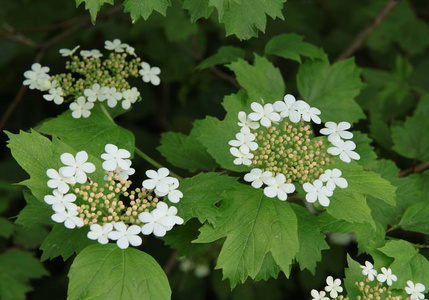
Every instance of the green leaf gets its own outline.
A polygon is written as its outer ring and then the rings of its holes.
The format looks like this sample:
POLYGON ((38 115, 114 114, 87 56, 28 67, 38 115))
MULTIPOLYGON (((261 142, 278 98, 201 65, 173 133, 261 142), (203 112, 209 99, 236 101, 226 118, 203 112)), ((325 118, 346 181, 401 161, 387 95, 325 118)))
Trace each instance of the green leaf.
POLYGON ((417 203, 409 207, 405 212, 399 224, 404 230, 418 232, 426 234, 429 234, 429 203, 425 202, 417 203))
POLYGON ((161 134, 161 145, 157 149, 166 159, 170 163, 175 166, 189 170, 193 172, 197 170, 211 170, 215 169, 217 165, 213 158, 208 153, 198 138, 200 134, 196 121, 193 128, 188 136, 181 133, 168 132, 161 134))
POLYGON ((184 256, 188 257, 202 253, 207 249, 208 245, 204 244, 196 244, 191 242, 197 238, 199 234, 198 229, 203 225, 195 219, 191 219, 185 224, 180 226, 176 226, 166 235, 162 239, 166 244, 178 250, 177 255, 179 257, 184 256))
POLYGON ((181 181, 180 185, 180 189, 184 195, 180 202, 175 205, 178 209, 178 213, 186 222, 192 218, 197 218, 202 223, 206 221, 213 223, 218 215, 219 211, 215 205, 220 199, 223 192, 231 186, 237 183, 237 178, 228 176, 221 176, 220 173, 201 173, 191 178, 187 178, 181 181))
POLYGON ((165 32, 168 40, 174 42, 184 41, 188 41, 191 35, 197 34, 198 30, 197 24, 191 23, 189 19, 186 14, 180 6, 180 4, 178 1, 174 1, 172 6, 168 10, 168 16, 165 20, 165 32))
POLYGON ((47 275, 48 273, 37 259, 33 257, 33 254, 25 251, 16 250, 12 250, 0 254, 0 297, 4 300, 25 300, 26 298, 25 294, 32 290, 31 286, 28 284, 31 279, 37 279, 47 275))
POLYGON ((88 10, 89 10, 91 16, 91 20, 94 25, 96 20, 97 14, 105 3, 113 5, 114 4, 114 0, 75 0, 76 2, 76 7, 78 7, 81 3, 85 2, 85 9, 88 10))
POLYGON ((224 277, 230 280, 231 287, 235 287, 238 283, 242 283, 249 277, 254 278, 260 273, 266 254, 270 251, 275 262, 285 274, 289 277, 292 261, 299 250, 298 229, 297 218, 290 203, 264 197, 262 189, 256 189, 246 185, 238 185, 232 187, 223 194, 223 199, 219 208, 220 213, 213 226, 207 223, 200 229, 201 234, 195 242, 202 243, 211 242, 226 237, 218 259, 216 269, 222 268, 224 277))
POLYGON ((345 276, 344 283, 346 292, 347 290, 347 295, 349 299, 358 299, 358 296, 363 296, 362 292, 360 291, 358 286, 354 283, 363 281, 362 269, 360 268, 360 264, 352 259, 347 253, 347 258, 348 268, 345 269, 345 276))
POLYGON ((416 250, 413 245, 403 240, 396 241, 388 241, 385 246, 378 249, 387 256, 394 258, 394 262, 390 266, 393 273, 397 275, 398 281, 393 283, 392 288, 403 289, 407 280, 411 280, 416 283, 419 282, 427 286, 429 285, 429 273, 426 271, 429 270, 429 261, 416 250))
POLYGON ((244 1, 240 0, 209 0, 209 6, 213 6, 217 9, 220 22, 225 24, 226 32, 227 36, 234 34, 241 40, 257 36, 259 31, 265 32, 266 22, 266 14, 274 19, 277 18, 284 19, 282 12, 283 4, 287 0, 258 1, 260 0, 248 0, 244 1))
POLYGON ((412 117, 408 117, 403 127, 401 126, 392 126, 392 136, 394 145, 393 148, 395 151, 404 156, 409 158, 413 158, 417 159, 421 161, 429 161, 429 139, 427 138, 427 134, 429 131, 429 118, 425 115, 419 114, 412 117))
POLYGON ((359 153, 360 157, 361 157, 359 161, 356 161, 361 165, 366 169, 370 169, 376 162, 377 158, 376 152, 375 154, 374 149, 371 145, 372 141, 367 135, 357 131, 353 131, 354 136, 352 141, 356 143, 356 152, 359 153))
POLYGON ((86 150, 89 153, 97 157, 104 153, 104 146, 109 143, 117 145, 119 148, 123 148, 133 153, 134 151, 134 135, 129 131, 117 125, 104 114, 101 109, 97 108, 91 111, 91 118, 73 119, 69 111, 67 111, 55 118, 47 121, 38 126, 37 130, 42 133, 59 137, 61 141, 78 151, 86 150))
POLYGON ((254 65, 250 65, 247 61, 241 59, 226 66, 234 72, 240 85, 246 90, 252 102, 255 101, 260 102, 262 97, 266 102, 272 102, 283 99, 285 89, 285 85, 281 74, 278 68, 274 67, 272 63, 265 58, 255 54, 255 58, 254 65))
POLYGON ((357 96, 364 85, 360 78, 360 70, 356 66, 353 58, 338 62, 331 66, 328 61, 306 61, 300 67, 297 77, 298 90, 305 101, 321 110, 321 118, 324 122, 329 121, 339 122, 344 121, 354 123, 361 119, 365 118, 363 111, 354 99, 357 96))
POLYGON ((30 228, 39 224, 52 224, 51 217, 54 213, 51 207, 44 202, 39 200, 30 193, 25 191, 24 193, 24 197, 27 203, 23 210, 21 210, 15 223, 24 227, 25 228, 30 228))
POLYGON ((191 22, 196 22, 198 19, 203 18, 208 19, 211 14, 213 10, 213 7, 209 7, 209 0, 184 0, 183 3, 183 8, 187 10, 188 10, 190 16, 191 22))
POLYGON ((315 272, 317 262, 321 261, 321 251, 324 250, 329 249, 329 247, 325 240, 325 235, 321 231, 319 226, 317 217, 310 214, 308 212, 305 208, 297 205, 291 205, 296 215, 298 222, 299 251, 295 257, 298 262, 301 270, 308 269, 313 275, 315 272))
POLYGON ((59 256, 62 256, 63 260, 66 260, 75 253, 79 253, 86 247, 90 245, 96 243, 88 238, 87 239, 88 227, 79 228, 71 229, 66 228, 63 224, 58 224, 53 226, 52 230, 43 242, 40 248, 43 252, 41 257, 41 261, 44 261, 48 259, 52 259, 59 256))
POLYGON ((309 43, 303 41, 303 36, 298 35, 294 33, 288 34, 282 34, 274 37, 266 44, 265 49, 265 55, 276 55, 288 59, 294 60, 301 63, 301 56, 308 57, 314 59, 323 58, 325 54, 323 50, 309 43))
POLYGON ((196 68, 200 70, 208 68, 212 66, 229 63, 236 61, 239 59, 244 59, 245 55, 245 51, 242 49, 237 47, 231 46, 223 46, 218 49, 217 53, 207 58, 199 64, 196 68))
POLYGON ((193 125, 197 126, 200 133, 199 140, 206 148, 208 152, 216 161, 221 167, 230 170, 239 172, 250 171, 249 167, 242 165, 235 165, 233 162, 234 158, 230 152, 229 140, 234 139, 235 135, 240 131, 238 124, 238 111, 250 111, 250 106, 249 99, 244 91, 240 91, 236 94, 226 96, 222 104, 227 112, 225 119, 221 121, 213 117, 207 117, 193 125))
POLYGON ((40 246, 49 233, 48 229, 47 229, 42 225, 34 225, 34 226, 26 228, 19 227, 13 237, 13 241, 16 245, 20 246, 24 249, 39 249, 40 246))
POLYGON ((0 237, 6 238, 7 239, 11 236, 15 229, 15 227, 13 223, 7 219, 3 217, 0 217, 0 237))
POLYGON ((158 12, 165 17, 167 9, 171 4, 170 0, 125 0, 123 4, 125 8, 124 7, 124 12, 129 12, 133 21, 134 22, 138 20, 141 16, 145 20, 147 20, 154 10, 158 12))
POLYGON ((143 252, 133 248, 121 249, 114 244, 102 245, 98 244, 88 247, 76 257, 70 269, 68 276, 70 280, 68 292, 68 300, 79 299, 158 299, 170 299, 171 292, 167 277, 157 262, 149 255, 143 252))

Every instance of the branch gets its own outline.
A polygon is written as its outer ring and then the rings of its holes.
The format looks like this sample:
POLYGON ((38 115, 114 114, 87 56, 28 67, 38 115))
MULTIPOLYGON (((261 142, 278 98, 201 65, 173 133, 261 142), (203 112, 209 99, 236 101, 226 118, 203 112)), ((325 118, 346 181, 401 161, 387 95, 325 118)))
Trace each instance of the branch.
POLYGON ((413 173, 420 173, 428 169, 429 169, 429 162, 423 162, 421 163, 408 169, 400 171, 398 175, 398 177, 405 177, 413 173))
POLYGON ((353 54, 365 41, 374 30, 379 27, 386 17, 390 14, 394 7, 398 4, 400 0, 390 0, 385 6, 378 14, 375 18, 373 22, 365 28, 345 50, 339 55, 335 61, 336 62, 343 60, 353 55, 353 54))
POLYGON ((176 264, 177 260, 177 250, 173 250, 170 255, 163 269, 167 276, 169 275, 174 268, 176 264))

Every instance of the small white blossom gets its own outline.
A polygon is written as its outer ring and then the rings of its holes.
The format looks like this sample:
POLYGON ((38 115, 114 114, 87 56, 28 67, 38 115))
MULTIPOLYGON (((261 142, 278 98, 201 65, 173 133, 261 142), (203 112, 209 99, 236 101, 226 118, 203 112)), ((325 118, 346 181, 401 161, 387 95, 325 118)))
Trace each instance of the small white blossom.
POLYGON ((112 240, 116 240, 119 248, 124 249, 128 248, 130 244, 133 246, 140 246, 142 243, 142 238, 138 235, 140 232, 140 227, 136 225, 132 225, 128 227, 123 223, 119 222, 114 224, 115 231, 108 232, 108 238, 112 240))
POLYGON ((132 89, 128 90, 122 92, 122 97, 123 99, 121 104, 123 109, 129 109, 131 106, 131 104, 134 104, 138 99, 140 95, 140 92, 136 89, 138 88, 133 87, 132 89))
POLYGON ((262 172, 262 170, 257 168, 253 168, 250 173, 245 174, 244 179, 245 181, 250 182, 251 182, 252 187, 256 188, 260 188, 264 182, 266 184, 268 179, 273 177, 272 176, 272 172, 268 171, 262 172))
POLYGON ((142 234, 146 235, 150 235, 152 232, 155 236, 160 237, 165 236, 166 232, 170 230, 174 226, 175 222, 172 218, 166 218, 166 213, 164 210, 158 209, 158 205, 163 202, 159 202, 157 205, 157 209, 154 209, 151 213, 147 212, 142 212, 144 213, 139 214, 139 219, 144 223, 146 223, 141 229, 142 234))
POLYGON ((66 211, 58 212, 51 216, 52 220, 58 223, 64 223, 65 227, 70 229, 74 229, 76 227, 82 227, 84 226, 84 222, 81 218, 77 217, 78 213, 77 209, 72 211, 66 211))
POLYGON ((52 178, 47 182, 47 186, 53 189, 58 189, 59 192, 63 194, 67 193, 69 190, 69 184, 75 184, 76 182, 75 178, 73 177, 65 177, 63 176, 54 169, 48 169, 46 173, 49 178, 52 178))
POLYGON ((88 238, 92 240, 96 240, 101 244, 107 244, 108 242, 108 234, 113 231, 113 224, 109 223, 107 223, 102 226, 98 224, 94 224, 90 226, 90 230, 87 235, 88 238))
POLYGON ((311 296, 313 297, 312 300, 329 300, 329 298, 328 297, 324 297, 326 296, 326 292, 322 291, 320 291, 320 292, 314 289, 312 290, 311 291, 311 296))
POLYGON ((301 117, 301 113, 297 111, 294 105, 296 101, 295 97, 290 94, 288 94, 284 96, 284 100, 282 101, 276 101, 273 105, 274 109, 278 112, 279 112, 281 117, 283 118, 288 117, 292 122, 297 123, 300 121, 301 117))
POLYGON ((71 49, 60 49, 59 52, 63 57, 70 56, 72 56, 75 52, 80 46, 81 45, 79 45, 74 48, 70 50, 71 49))
POLYGON ((259 122, 254 122, 248 117, 244 111, 240 111, 238 114, 238 118, 240 122, 238 122, 238 124, 241 128, 240 132, 241 131, 243 133, 250 133, 250 129, 252 129, 254 130, 259 128, 260 126, 259 122))
POLYGON ((292 108, 296 110, 300 113, 303 120, 307 122, 313 121, 314 123, 319 124, 321 123, 321 120, 319 116, 317 116, 321 114, 320 110, 314 107, 310 107, 310 105, 304 101, 302 100, 298 100, 293 104, 292 108))
POLYGON ((323 186, 323 184, 321 180, 316 180, 312 183, 314 184, 308 183, 304 183, 303 185, 303 189, 307 192, 306 197, 307 202, 312 203, 313 203, 318 200, 321 205, 325 207, 329 206, 330 202, 329 198, 327 198, 333 195, 333 194, 332 190, 330 190, 325 186, 323 186))
POLYGON ((112 108, 116 106, 118 101, 122 99, 122 93, 118 91, 117 91, 115 87, 102 87, 100 92, 101 94, 99 98, 100 102, 101 101, 107 100, 107 105, 112 108))
POLYGON ((35 63, 31 66, 31 70, 24 72, 24 76, 26 79, 23 83, 24 85, 28 85, 30 89, 47 90, 47 83, 45 82, 49 82, 50 76, 46 73, 50 71, 48 67, 42 67, 39 63, 35 63))
POLYGON ((48 101, 52 101, 56 104, 59 105, 63 103, 64 99, 63 94, 64 96, 64 93, 61 87, 56 87, 58 88, 53 88, 49 89, 49 94, 47 94, 43 95, 43 98, 48 101))
POLYGON ((94 49, 90 50, 84 50, 80 51, 80 55, 84 57, 90 57, 99 58, 103 56, 101 52, 97 49, 94 49))
POLYGON ((195 267, 194 271, 194 275, 199 278, 203 278, 209 275, 210 273, 210 267, 206 264, 197 264, 195 267))
POLYGON ((120 53, 124 52, 124 50, 130 45, 121 42, 119 39, 115 39, 112 41, 105 41, 105 49, 114 51, 120 53))
POLYGON ((366 275, 370 281, 374 281, 374 280, 377 275, 377 271, 373 269, 373 264, 368 261, 366 261, 364 266, 361 265, 360 268, 362 268, 362 273, 365 277, 366 275))
POLYGON ((337 141, 332 143, 334 147, 332 147, 328 148, 327 152, 332 155, 340 155, 340 159, 346 163, 350 163, 351 159, 358 160, 360 159, 360 155, 357 153, 353 151, 356 147, 355 143, 351 141, 347 141, 339 140, 337 141))
POLYGON ((179 187, 179 183, 178 179, 174 178, 171 178, 169 183, 168 186, 168 191, 163 192, 156 189, 155 190, 156 195, 162 197, 167 195, 168 196, 168 200, 173 203, 178 203, 183 196, 183 193, 176 189, 179 187))
POLYGON ((272 198, 276 197, 277 196, 280 200, 284 201, 287 199, 287 195, 292 193, 295 191, 295 187, 293 184, 287 183, 286 182, 286 178, 283 174, 279 174, 274 178, 266 179, 266 183, 268 186, 264 188, 264 193, 267 197, 272 198))
POLYGON ((88 158, 88 155, 86 151, 81 151, 76 154, 76 157, 69 153, 63 153, 60 158, 62 163, 67 166, 59 169, 60 174, 65 177, 70 177, 74 176, 77 183, 85 183, 87 179, 86 173, 93 173, 96 169, 94 164, 87 162, 88 158))
POLYGON ((136 57, 137 55, 135 53, 135 48, 131 46, 127 45, 129 44, 123 44, 128 46, 125 48, 125 52, 131 55, 136 57))
POLYGON ((142 77, 143 81, 147 83, 150 82, 154 85, 156 86, 160 84, 160 80, 159 76, 158 76, 161 72, 160 68, 156 67, 151 67, 148 63, 144 62, 142 62, 141 65, 142 69, 139 70, 139 74, 143 76, 142 77))
POLYGON ((406 293, 410 295, 410 300, 419 300, 424 299, 424 293, 426 289, 424 285, 422 283, 418 283, 414 284, 411 280, 408 280, 407 283, 408 286, 406 287, 405 288, 406 293))
POLYGON ((236 157, 233 162, 234 164, 239 165, 241 164, 246 165, 250 165, 251 163, 251 159, 255 156, 251 153, 243 153, 236 148, 232 147, 231 149, 230 147, 230 153, 234 156, 236 157))
POLYGON ((336 142, 341 139, 350 139, 353 137, 353 133, 346 131, 351 128, 351 124, 347 122, 341 122, 337 124, 333 122, 326 122, 325 124, 325 128, 321 129, 320 133, 324 135, 328 135, 328 140, 333 143, 336 142))
POLYGON ((240 152, 244 153, 246 154, 250 152, 250 150, 255 151, 258 147, 258 143, 254 142, 255 138, 255 135, 251 133, 243 133, 241 132, 236 134, 236 140, 230 140, 228 144, 235 147, 239 147, 240 152))
POLYGON ((159 191, 157 192, 165 193, 169 191, 169 185, 172 181, 173 178, 168 176, 170 171, 166 168, 161 168, 157 170, 159 171, 151 170, 147 170, 146 172, 146 176, 151 179, 147 179, 142 182, 142 186, 147 189, 151 190, 155 189, 159 191))
POLYGON ((94 102, 98 100, 103 101, 107 98, 105 94, 104 93, 106 90, 102 88, 101 87, 98 83, 94 83, 90 89, 86 89, 84 90, 84 94, 89 102, 94 102))
POLYGON ((382 274, 378 274, 377 276, 377 280, 382 283, 386 281, 387 285, 390 286, 395 282, 397 281, 397 276, 393 274, 392 275, 392 271, 390 268, 386 269, 387 268, 383 267, 381 269, 382 274))
POLYGON ((77 206, 73 203, 76 199, 76 195, 72 194, 65 194, 65 195, 61 193, 57 190, 53 190, 53 195, 48 195, 44 196, 44 200, 47 204, 52 205, 52 209, 56 212, 62 212, 66 210, 71 211, 77 210, 77 206))
POLYGON ((348 183, 346 179, 342 178, 341 179, 342 172, 338 169, 334 168, 336 169, 331 170, 329 169, 324 172, 319 178, 322 182, 326 182, 326 184, 327 188, 333 191, 336 187, 337 186, 341 188, 346 188, 348 187, 348 183))
POLYGON ((127 160, 131 156, 130 152, 124 149, 118 149, 117 145, 110 144, 106 144, 105 149, 106 153, 103 153, 101 156, 102 159, 105 160, 102 165, 103 169, 107 171, 113 171, 119 168, 122 170, 128 170, 130 167, 130 162, 131 161, 127 160))
POLYGON ((253 121, 259 121, 262 126, 267 127, 271 126, 271 122, 277 122, 281 120, 280 115, 276 112, 275 112, 272 104, 266 104, 263 106, 256 102, 251 103, 251 107, 254 112, 253 112, 249 114, 249 118, 253 121))
POLYGON ((326 280, 327 286, 325 287, 325 291, 328 292, 331 298, 335 298, 338 297, 338 293, 340 293, 344 290, 343 289, 341 286, 341 280, 339 279, 335 279, 334 281, 332 276, 328 276, 326 280))
POLYGON ((77 119, 82 117, 84 118, 88 118, 91 114, 90 110, 95 106, 92 102, 87 102, 83 96, 80 96, 75 102, 71 103, 69 107, 72 112, 72 117, 77 119))
MULTIPOLYGON (((128 170, 119 170, 121 171, 117 173, 119 180, 127 180, 131 175, 135 174, 135 169, 130 167, 128 170)), ((131 167, 131 162, 130 160, 129 164, 131 167)))
MULTIPOLYGON (((165 221, 166 218, 170 224, 173 224, 171 226, 165 227, 167 231, 171 230, 174 225, 180 225, 184 223, 184 221, 181 217, 177 216, 177 208, 173 206, 169 207, 168 206, 165 202, 158 202, 156 209, 156 210, 160 211, 163 215, 162 217, 165 221)), ((166 222, 163 223, 166 224, 166 222)))

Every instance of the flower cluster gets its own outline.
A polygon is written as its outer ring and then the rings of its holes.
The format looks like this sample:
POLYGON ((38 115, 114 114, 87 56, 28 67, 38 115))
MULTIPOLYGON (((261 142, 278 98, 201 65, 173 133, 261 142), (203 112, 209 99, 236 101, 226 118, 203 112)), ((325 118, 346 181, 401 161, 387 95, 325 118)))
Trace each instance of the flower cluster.
MULTIPOLYGON (((403 299, 399 296, 394 296, 388 288, 395 282, 398 280, 396 275, 393 274, 391 269, 383 267, 381 269, 381 273, 379 273, 373 268, 373 264, 366 260, 365 265, 360 266, 362 270, 362 275, 368 277, 363 281, 357 282, 355 283, 358 287, 362 294, 356 298, 357 300, 370 299, 392 299, 396 300, 403 299), (382 285, 386 283, 387 287, 382 285)), ((318 291, 314 289, 311 292, 312 300, 346 299, 350 298, 339 295, 343 290, 340 279, 333 280, 332 276, 328 276, 326 280, 327 285, 324 291, 318 291), (330 298, 328 298, 326 293, 329 293, 330 298)), ((423 300, 425 291, 426 289, 424 285, 420 283, 415 283, 408 279, 407 285, 404 289, 407 295, 410 295, 405 299, 410 300, 423 300)))
POLYGON ((243 110, 238 113, 240 132, 236 134, 235 139, 229 141, 230 152, 234 157, 234 164, 252 167, 251 172, 245 175, 244 180, 251 183, 254 188, 264 188, 264 194, 268 197, 272 198, 276 197, 283 201, 287 200, 288 195, 295 192, 294 182, 301 184, 306 194, 306 200, 311 203, 318 201, 324 207, 329 206, 331 197, 336 187, 347 188, 348 184, 346 179, 341 177, 343 172, 336 168, 329 168, 330 165, 335 163, 335 156, 339 155, 339 159, 348 163, 353 159, 360 159, 360 155, 353 151, 356 146, 352 141, 342 140, 352 138, 353 134, 345 130, 350 129, 350 124, 346 122, 335 123, 327 122, 321 133, 328 136, 327 141, 322 137, 312 138, 313 134, 311 127, 307 122, 321 123, 320 115, 321 111, 302 100, 296 100, 294 96, 287 94, 282 101, 278 101, 273 104, 261 104, 254 101, 251 105, 252 112, 247 115, 243 110), (329 147, 328 143, 331 143, 333 147, 329 147))
MULTIPOLYGON (((136 172, 131 166, 131 153, 112 144, 106 144, 105 151, 101 156, 103 160, 102 167, 104 171, 104 181, 100 184, 91 180, 88 176, 96 171, 95 165, 88 161, 88 155, 86 151, 80 151, 74 156, 70 153, 63 153, 60 158, 63 165, 58 170, 50 169, 46 173, 49 178, 47 185, 53 189, 52 195, 47 195, 43 198, 47 204, 51 205, 54 212, 52 220, 59 223, 64 223, 65 227, 72 229, 76 227, 90 226, 90 230, 87 235, 89 239, 96 240, 102 244, 106 244, 110 240, 116 241, 117 245, 122 249, 126 249, 129 245, 138 246, 143 242, 139 234, 148 235, 163 236, 176 225, 183 224, 183 219, 177 216, 177 207, 167 205, 166 200, 177 204, 184 195, 178 190, 179 182, 176 178, 170 177, 168 169, 161 167, 158 171, 148 170, 145 174, 150 178, 142 182, 142 187, 129 191, 132 182, 128 178, 136 172)), ((98 174, 93 177, 97 178, 98 174)))
POLYGON ((32 64, 32 69, 24 73, 25 79, 23 83, 32 89, 36 89, 47 93, 43 95, 45 99, 59 105, 65 102, 71 102, 69 106, 73 118, 88 118, 96 102, 105 102, 111 109, 121 103, 122 108, 127 110, 142 97, 136 87, 131 87, 127 80, 129 76, 136 77, 141 76, 144 82, 159 86, 160 82, 159 75, 161 71, 158 67, 152 67, 146 62, 141 62, 140 58, 136 57, 135 49, 126 43, 122 43, 118 38, 114 40, 105 42, 105 49, 111 51, 108 57, 102 61, 103 54, 98 49, 86 50, 81 50, 78 55, 76 53, 80 46, 77 46, 73 49, 60 49, 60 55, 71 58, 66 64, 67 73, 50 76, 48 67, 42 67, 39 63, 32 64))

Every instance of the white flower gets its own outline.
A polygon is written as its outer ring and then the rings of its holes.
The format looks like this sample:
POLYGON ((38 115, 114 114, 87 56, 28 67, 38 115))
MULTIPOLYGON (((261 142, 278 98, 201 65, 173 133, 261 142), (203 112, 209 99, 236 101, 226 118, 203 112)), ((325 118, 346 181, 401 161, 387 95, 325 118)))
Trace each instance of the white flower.
POLYGON ((67 193, 69 190, 69 185, 67 184, 72 184, 76 183, 76 181, 74 177, 65 177, 60 174, 54 169, 48 169, 46 173, 49 178, 52 178, 47 182, 47 186, 53 189, 58 189, 59 192, 63 194, 67 193))
POLYGON ((77 205, 73 203, 76 199, 76 195, 72 194, 67 194, 65 195, 61 193, 57 190, 53 190, 53 195, 48 195, 44 196, 44 200, 47 204, 52 205, 52 209, 56 212, 62 212, 66 210, 71 211, 77 210, 77 205))
POLYGON ((129 109, 131 106, 131 104, 135 103, 140 95, 140 92, 136 89, 138 88, 133 87, 132 89, 123 91, 122 94, 123 100, 121 104, 123 109, 129 109))
POLYGON ((31 66, 31 70, 24 72, 24 76, 26 79, 23 83, 24 85, 28 85, 30 89, 33 89, 46 90, 46 81, 49 81, 50 76, 46 73, 50 71, 48 67, 42 67, 39 63, 35 63, 31 66))
POLYGON ((358 160, 360 159, 360 155, 357 153, 353 151, 356 147, 355 143, 351 141, 347 141, 339 140, 337 141, 332 143, 334 147, 332 147, 328 148, 327 152, 332 155, 340 155, 340 159, 346 163, 350 163, 351 159, 358 160))
POLYGON ((326 184, 327 188, 333 191, 336 187, 337 186, 341 188, 346 188, 348 187, 348 183, 346 179, 342 178, 341 179, 342 172, 338 169, 334 168, 336 169, 331 170, 329 169, 324 172, 319 178, 322 182, 326 182, 326 184))
POLYGON ((77 217, 78 213, 77 209, 72 211, 66 211, 58 212, 51 216, 52 220, 58 223, 62 223, 64 222, 65 227, 71 229, 75 228, 76 227, 82 227, 84 226, 84 222, 81 218, 77 217))
POLYGON ((173 206, 169 207, 168 206, 165 202, 158 202, 156 209, 156 210, 160 211, 163 215, 162 218, 164 219, 163 223, 166 224, 168 223, 173 225, 169 226, 165 226, 167 231, 171 230, 174 225, 180 225, 184 223, 184 221, 181 217, 177 216, 177 208, 173 206), (167 222, 164 220, 168 220, 167 222))
POLYGON ((307 192, 306 197, 307 202, 312 203, 313 203, 318 200, 321 205, 325 207, 329 206, 330 202, 329 197, 333 195, 333 191, 324 186, 321 180, 316 180, 312 183, 314 184, 308 183, 304 183, 303 185, 303 189, 307 192))
POLYGON ((79 45, 74 48, 70 50, 71 49, 60 49, 59 52, 63 57, 70 56, 72 56, 75 52, 80 46, 81 45, 79 45))
POLYGON ((209 275, 210 273, 210 269, 208 265, 206 264, 197 264, 195 267, 194 271, 194 275, 199 278, 203 278, 209 275))
POLYGON ((160 68, 156 67, 150 67, 149 63, 143 62, 141 64, 142 69, 139 70, 139 74, 142 75, 142 78, 145 83, 150 82, 154 85, 156 86, 160 84, 160 79, 158 76, 161 72, 160 68))
POLYGON ((142 240, 140 236, 138 235, 140 232, 140 227, 136 225, 132 225, 127 228, 127 227, 128 226, 123 223, 119 222, 114 224, 114 229, 115 227, 116 231, 112 231, 108 233, 108 238, 112 240, 116 240, 119 248, 124 249, 128 248, 130 244, 133 246, 139 246, 142 244, 142 240))
POLYGON ((331 298, 335 298, 338 297, 338 293, 340 293, 344 290, 343 289, 341 286, 341 280, 339 279, 335 279, 335 281, 334 281, 332 276, 328 276, 326 280, 327 286, 325 287, 325 291, 331 293, 329 294, 331 298))
POLYGON ((313 297, 312 300, 329 300, 328 296, 327 298, 326 296, 325 298, 326 294, 324 291, 320 291, 320 292, 314 289, 312 290, 311 291, 311 296, 313 297))
POLYGON ((250 129, 252 129, 254 130, 259 128, 260 126, 259 122, 254 122, 249 118, 248 117, 244 111, 240 111, 238 114, 238 118, 240 122, 238 122, 238 124, 241 128, 241 130, 239 130, 243 133, 250 133, 250 129))
POLYGON ((266 183, 268 186, 264 188, 264 193, 267 197, 272 198, 276 197, 277 196, 280 200, 285 201, 287 198, 287 194, 292 194, 295 190, 295 185, 286 183, 286 178, 283 174, 279 174, 274 178, 266 179, 266 183))
MULTIPOLYGON (((166 232, 174 226, 175 222, 171 219, 166 217, 166 213, 159 209, 154 209, 151 213, 145 212, 139 214, 139 219, 144 223, 146 223, 141 229, 142 234, 147 235, 153 233, 155 236, 160 237, 165 236, 166 232)), ((157 204, 162 203, 161 201, 157 204)))
POLYGON ((328 135, 328 140, 333 143, 336 142, 341 139, 350 139, 353 137, 353 133, 346 131, 351 128, 351 124, 347 122, 341 122, 337 125, 336 123, 332 122, 326 122, 325 124, 325 128, 321 129, 320 133, 324 135, 328 135))
MULTIPOLYGON (((121 169, 119 173, 117 173, 119 180, 126 180, 130 177, 129 176, 134 174, 135 173, 135 169, 130 167, 129 168, 128 170, 123 170, 121 169)), ((131 166, 131 162, 130 160, 126 160, 129 161, 129 165, 131 166)))
POLYGON ((102 87, 100 93, 102 94, 99 96, 99 100, 102 101, 106 100, 107 98, 107 105, 112 108, 116 106, 118 101, 122 99, 122 93, 118 91, 117 91, 115 87, 102 87))
POLYGON ((313 121, 314 123, 319 124, 321 123, 321 120, 319 116, 317 116, 321 114, 320 110, 314 107, 310 107, 310 105, 304 101, 302 100, 298 100, 293 104, 292 108, 297 110, 301 115, 302 119, 307 122, 313 121))
POLYGON ((173 177, 168 177, 170 171, 166 168, 161 168, 157 170, 159 171, 151 170, 147 170, 146 172, 146 176, 151 179, 147 179, 142 182, 142 186, 147 189, 151 190, 155 189, 162 193, 165 193, 169 191, 169 185, 172 181, 173 177))
POLYGON ((272 172, 268 171, 262 172, 262 170, 257 168, 253 168, 250 173, 248 173, 244 176, 244 180, 248 182, 251 182, 252 187, 256 188, 260 188, 264 182, 266 184, 268 179, 273 177, 272 176, 272 172))
POLYGON ((258 143, 254 142, 255 138, 255 135, 251 133, 243 133, 241 132, 236 134, 236 140, 231 140, 229 141, 229 145, 236 147, 241 147, 239 148, 240 152, 241 152, 246 154, 250 152, 250 150, 255 151, 258 147, 258 143))
POLYGON ((74 176, 77 183, 85 183, 87 179, 86 173, 93 173, 96 169, 94 164, 87 162, 88 158, 88 155, 86 151, 81 151, 76 154, 76 157, 69 153, 63 153, 60 158, 62 163, 67 166, 59 168, 59 173, 64 177, 70 177, 74 176))
POLYGON ((107 244, 108 242, 108 234, 113 231, 113 224, 109 223, 107 223, 102 226, 98 224, 94 224, 90 226, 90 230, 87 235, 88 238, 92 240, 96 240, 101 244, 107 244))
POLYGON ((52 99, 54 103, 58 105, 62 104, 64 100, 64 97, 61 97, 65 94, 64 93, 61 87, 56 87, 58 88, 53 88, 49 89, 49 94, 43 95, 43 98, 47 100, 48 101, 52 101, 52 99))
POLYGON ((100 87, 101 86, 97 83, 96 83, 92 85, 91 89, 86 89, 84 90, 84 94, 89 102, 94 102, 98 100, 103 101, 107 98, 106 97, 103 92, 107 91, 106 90, 100 87))
POLYGON ((364 276, 368 276, 368 278, 370 281, 374 281, 375 277, 376 275, 377 277, 377 271, 373 269, 373 264, 368 261, 366 261, 364 266, 361 265, 360 268, 362 268, 362 273, 364 276))
POLYGON ((171 178, 169 183, 168 186, 168 191, 160 191, 156 189, 155 190, 156 195, 162 197, 168 195, 168 200, 173 203, 178 203, 183 196, 183 193, 176 189, 179 187, 179 183, 178 179, 174 178, 171 178))
POLYGON ((114 51, 119 53, 124 52, 124 49, 130 46, 127 45, 129 44, 121 43, 122 42, 118 39, 114 39, 113 41, 105 41, 105 49, 114 51))
POLYGON ((123 44, 128 46, 125 48, 125 52, 136 57, 137 55, 135 53, 135 48, 131 46, 127 45, 129 44, 123 44))
POLYGON ((234 156, 236 157, 233 162, 234 164, 239 165, 241 164, 246 165, 250 165, 251 163, 251 159, 255 156, 251 153, 243 153, 236 148, 232 147, 231 149, 230 147, 230 153, 234 156))
POLYGON ((77 119, 82 117, 84 118, 88 118, 91 114, 90 110, 95 106, 92 102, 87 102, 83 96, 80 96, 75 102, 71 103, 69 107, 72 112, 72 117, 77 119))
POLYGON ((408 287, 405 287, 405 289, 406 293, 410 295, 410 300, 415 300, 424 299, 424 293, 426 289, 424 285, 421 283, 414 284, 411 280, 408 280, 407 283, 408 287))
POLYGON ((131 161, 125 160, 131 156, 130 152, 124 149, 118 149, 117 145, 110 144, 106 144, 105 149, 106 153, 103 153, 101 156, 102 159, 105 160, 102 165, 103 169, 107 171, 113 171, 119 168, 122 170, 128 170, 130 167, 130 162, 131 161))
POLYGON ((254 121, 260 121, 261 126, 267 127, 271 126, 271 122, 277 122, 281 120, 280 115, 276 112, 275 112, 272 104, 266 104, 263 106, 256 102, 251 103, 251 107, 254 112, 253 112, 249 114, 249 118, 254 121))
POLYGON ((397 281, 397 276, 393 274, 392 275, 392 271, 390 268, 386 269, 387 268, 383 267, 381 269, 382 274, 378 274, 377 276, 377 280, 382 283, 386 281, 388 286, 390 286, 395 282, 397 281))
POLYGON ((273 105, 274 109, 278 112, 279 112, 281 117, 283 118, 285 117, 289 117, 290 121, 297 123, 300 121, 301 117, 301 113, 297 111, 294 107, 296 100, 294 96, 290 94, 288 94, 284 96, 284 100, 282 101, 276 101, 273 105))
POLYGON ((98 58, 103 56, 98 49, 93 49, 91 50, 84 50, 80 51, 80 55, 84 57, 91 57, 98 58))

